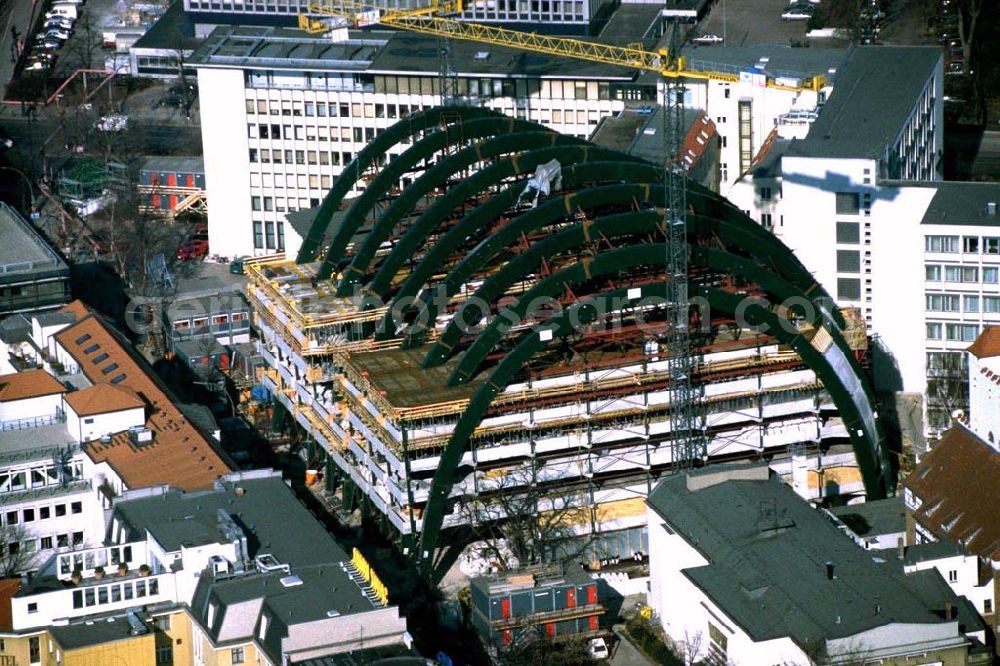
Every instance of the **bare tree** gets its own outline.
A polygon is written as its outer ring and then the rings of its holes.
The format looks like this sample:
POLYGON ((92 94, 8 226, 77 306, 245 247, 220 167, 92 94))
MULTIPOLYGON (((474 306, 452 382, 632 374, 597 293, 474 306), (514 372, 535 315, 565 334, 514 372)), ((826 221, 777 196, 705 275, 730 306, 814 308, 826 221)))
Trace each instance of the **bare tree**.
POLYGON ((983 7, 983 0, 959 0, 956 9, 958 21, 958 33, 963 53, 963 74, 968 75, 975 41, 975 33, 979 16, 983 7))
POLYGON ((588 649, 587 640, 582 636, 569 636, 556 640, 551 639, 543 633, 541 626, 528 629, 514 642, 499 651, 497 662, 500 666, 535 666, 542 664, 549 666, 575 666, 592 662, 588 649))
POLYGON ((74 23, 75 37, 71 43, 68 55, 75 58, 78 67, 84 69, 93 69, 95 64, 95 54, 101 56, 103 43, 102 31, 93 22, 90 11, 84 11, 78 20, 74 23))
POLYGON ((7 578, 18 575, 29 569, 34 554, 28 550, 29 535, 25 527, 19 523, 6 523, 0 530, 2 537, 2 543, 0 543, 0 576, 7 578))
POLYGON ((578 559, 589 542, 578 534, 576 526, 589 524, 590 510, 581 494, 572 490, 544 488, 536 482, 536 471, 530 462, 528 468, 506 470, 490 479, 481 481, 479 496, 463 504, 461 509, 480 540, 471 547, 480 558, 494 562, 504 570, 534 564, 566 563, 578 559))

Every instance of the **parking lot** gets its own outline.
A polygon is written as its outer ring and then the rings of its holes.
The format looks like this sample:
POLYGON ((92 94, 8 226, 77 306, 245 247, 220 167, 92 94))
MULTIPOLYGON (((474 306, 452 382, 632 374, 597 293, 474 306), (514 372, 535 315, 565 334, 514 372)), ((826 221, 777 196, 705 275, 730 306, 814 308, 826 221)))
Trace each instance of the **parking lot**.
MULTIPOLYGON (((729 46, 751 46, 761 44, 776 44, 789 45, 795 42, 806 42, 806 20, 786 21, 781 18, 781 13, 789 4, 787 0, 718 0, 702 23, 699 33, 717 35, 724 38, 723 44, 729 46)), ((691 57, 695 57, 694 52, 702 51, 696 57, 709 58, 706 49, 717 48, 713 46, 692 44, 685 47, 691 51, 691 57)), ((831 40, 809 39, 809 43, 816 46, 830 45, 831 40)))

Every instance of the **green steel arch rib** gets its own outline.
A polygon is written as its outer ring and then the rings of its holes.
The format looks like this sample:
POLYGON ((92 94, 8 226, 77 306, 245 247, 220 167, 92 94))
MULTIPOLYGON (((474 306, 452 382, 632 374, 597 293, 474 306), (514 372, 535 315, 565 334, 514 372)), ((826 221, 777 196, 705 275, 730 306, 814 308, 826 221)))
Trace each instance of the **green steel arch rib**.
MULTIPOLYGON (((395 293, 390 309, 380 327, 385 337, 391 337, 394 333, 393 313, 401 304, 417 296, 419 291, 445 264, 447 258, 478 230, 494 220, 515 204, 524 187, 524 183, 517 183, 502 190, 465 215, 459 223, 437 240, 395 293)), ((553 158, 570 165, 562 169, 563 189, 579 186, 586 183, 618 179, 655 178, 661 174, 661 170, 647 163, 631 160, 617 152, 588 145, 551 148, 525 153, 523 157, 531 156, 531 162, 543 163, 553 158)), ((490 178, 498 183, 516 172, 507 173, 506 165, 498 164, 498 170, 490 172, 490 178)), ((431 321, 436 315, 436 305, 430 298, 430 292, 425 292, 423 306, 431 321)), ((526 170, 522 162, 518 160, 512 164, 526 170)), ((398 256, 393 262, 403 262, 406 257, 398 256)), ((390 265, 386 270, 397 270, 390 265)), ((493 169, 492 165, 482 172, 493 169)))
POLYGON ((433 557, 442 526, 448 497, 454 484, 454 474, 467 448, 472 434, 484 418, 493 401, 506 387, 525 364, 551 341, 572 333, 573 323, 589 321, 588 308, 594 308, 597 302, 607 312, 606 304, 620 304, 624 307, 641 298, 665 292, 666 284, 661 282, 642 286, 636 298, 628 298, 629 289, 616 289, 571 306, 564 314, 546 323, 545 327, 524 337, 519 343, 496 367, 487 381, 474 393, 448 441, 432 481, 429 497, 423 514, 420 541, 417 551, 424 574, 429 577, 435 576, 433 557))
MULTIPOLYGON (((548 131, 532 131, 491 138, 465 148, 435 164, 396 198, 380 216, 360 248, 356 251, 350 264, 345 268, 337 293, 341 296, 348 296, 352 287, 360 283, 381 244, 390 237, 395 226, 423 197, 461 170, 481 161, 510 153, 560 145, 578 145, 586 142, 581 139, 548 131)), ((328 277, 330 273, 320 270, 320 278, 328 277)), ((332 257, 328 253, 327 262, 332 257)))
POLYGON ((345 165, 340 176, 336 179, 321 204, 297 255, 296 263, 306 263, 314 260, 332 216, 359 178, 350 175, 363 173, 382 155, 405 138, 439 125, 444 120, 458 120, 462 121, 485 117, 503 117, 500 113, 486 108, 461 106, 463 107, 436 107, 408 116, 387 128, 361 150, 352 161, 345 165))
POLYGON ((666 252, 666 246, 663 242, 620 247, 601 253, 572 265, 539 281, 489 323, 463 355, 460 362, 452 372, 447 382, 451 387, 464 383, 472 377, 485 357, 511 328, 523 322, 529 316, 528 307, 542 299, 553 299, 564 293, 567 287, 583 283, 595 277, 616 273, 624 269, 647 265, 662 265, 666 252))
MULTIPOLYGON (((790 322, 774 311, 772 305, 746 301, 744 297, 712 288, 704 288, 698 292, 712 307, 735 316, 739 312, 749 324, 767 326, 779 341, 792 347, 822 381, 838 409, 848 431, 868 497, 874 499, 884 498, 893 489, 892 475, 879 422, 863 377, 844 365, 838 353, 842 346, 835 343, 822 352, 790 322)), ((552 340, 568 335, 573 322, 587 321, 580 308, 593 307, 593 301, 588 300, 570 307, 561 315, 523 337, 492 371, 490 376, 474 394, 451 434, 433 478, 428 502, 423 515, 419 548, 420 564, 426 576, 439 575, 433 569, 433 557, 442 525, 448 497, 454 484, 454 475, 475 430, 485 417, 491 404, 529 360, 552 340)), ((665 292, 665 282, 641 286, 640 298, 665 292)), ((628 290, 620 289, 595 297, 613 303, 621 303, 628 290)), ((841 337, 838 331, 826 329, 835 340, 841 337)))
POLYGON ((533 131, 549 132, 545 127, 532 122, 503 116, 495 117, 475 118, 464 123, 450 125, 421 139, 386 165, 366 187, 362 194, 353 200, 343 218, 343 222, 329 242, 326 257, 317 274, 317 279, 327 279, 343 255, 349 243, 376 204, 400 178, 421 161, 431 157, 446 147, 469 140, 505 135, 516 132, 533 131))
MULTIPOLYGON (((498 160, 467 179, 453 186, 414 221, 386 258, 380 264, 374 276, 367 286, 368 291, 379 296, 385 296, 391 286, 392 280, 406 262, 458 205, 467 199, 510 177, 531 172, 539 165, 555 158, 553 149, 547 148, 527 152, 498 160)), ((600 162, 600 167, 587 171, 592 177, 610 181, 619 179, 626 180, 634 174, 648 175, 655 171, 655 167, 622 156, 623 162, 600 162)), ((567 187, 567 181, 574 185, 579 182, 578 175, 585 172, 574 167, 582 166, 578 163, 567 167, 563 174, 563 186, 567 187)), ((608 151, 597 149, 587 151, 582 157, 585 161, 593 156, 604 157, 608 151)), ((525 182, 516 184, 514 189, 523 189, 525 182)))
MULTIPOLYGON (((455 294, 464 282, 523 234, 540 228, 576 209, 601 205, 637 203, 658 206, 663 203, 664 191, 662 184, 631 184, 603 186, 552 198, 520 216, 482 242, 453 267, 440 287, 447 297, 455 294)), ((769 268, 798 285, 827 317, 842 327, 844 322, 832 299, 781 241, 710 191, 704 190, 705 194, 695 191, 688 196, 692 234, 704 229, 704 235, 717 234, 724 237, 741 231, 744 243, 753 243, 759 258, 768 259, 769 268)), ((424 368, 438 365, 446 360, 462 334, 450 324, 428 352, 423 362, 424 368)), ((423 304, 428 312, 428 321, 433 321, 437 309, 429 291, 423 304)))
MULTIPOLYGON (((566 228, 535 244, 526 251, 514 257, 496 273, 485 280, 470 299, 481 304, 494 304, 511 286, 525 275, 537 270, 544 258, 569 249, 577 248, 599 236, 608 238, 662 232, 662 216, 657 210, 646 210, 607 216, 578 223, 566 228)), ((811 302, 805 292, 755 261, 713 248, 693 246, 691 260, 692 265, 707 267, 720 272, 745 278, 775 297, 795 305, 799 311, 806 310, 803 305, 811 302)), ((449 384, 454 385, 474 376, 492 348, 483 335, 491 331, 487 328, 463 356, 449 379, 449 384)), ((481 312, 477 309, 462 309, 448 326, 458 334, 463 323, 467 329, 478 323, 481 312)), ((820 308, 809 308, 804 313, 810 323, 830 323, 820 308)), ((505 324, 500 320, 506 315, 502 314, 490 324, 503 333, 505 324)))

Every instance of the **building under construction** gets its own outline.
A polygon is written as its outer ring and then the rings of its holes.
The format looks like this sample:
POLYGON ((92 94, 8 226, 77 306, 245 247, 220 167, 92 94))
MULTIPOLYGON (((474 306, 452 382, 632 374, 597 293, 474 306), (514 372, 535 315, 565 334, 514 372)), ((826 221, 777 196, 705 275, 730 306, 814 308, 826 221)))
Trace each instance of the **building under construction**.
POLYGON ((593 535, 591 556, 627 556, 645 549, 645 496, 659 477, 683 466, 766 459, 804 495, 815 500, 846 494, 882 497, 894 484, 872 393, 864 371, 865 337, 782 243, 718 195, 692 182, 687 185, 689 257, 688 276, 666 276, 663 167, 483 109, 435 108, 411 115, 377 136, 346 168, 318 209, 288 216, 302 240, 288 239, 288 255, 248 261, 249 293, 268 369, 264 381, 307 433, 328 494, 347 511, 362 510, 430 573, 446 568, 484 520, 503 520, 504 515, 469 510, 510 495, 530 496, 539 516, 573 505, 575 533, 593 535), (667 370, 666 279, 689 278, 697 421, 704 452, 695 459, 670 438, 671 378, 667 370), (360 197, 345 199, 359 181, 365 186, 360 197))

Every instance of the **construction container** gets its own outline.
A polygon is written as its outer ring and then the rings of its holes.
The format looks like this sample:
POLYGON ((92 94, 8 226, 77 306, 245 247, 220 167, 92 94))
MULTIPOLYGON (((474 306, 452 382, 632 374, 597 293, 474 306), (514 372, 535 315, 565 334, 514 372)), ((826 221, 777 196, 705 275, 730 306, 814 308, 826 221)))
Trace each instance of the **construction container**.
POLYGON ((600 629, 600 617, 605 611, 599 600, 597 583, 581 571, 571 570, 567 574, 535 573, 482 577, 472 580, 471 591, 474 627, 495 646, 508 645, 531 632, 543 634, 553 639, 572 635, 597 633, 600 629))
POLYGON ((179 204, 191 196, 204 196, 205 183, 203 158, 198 157, 153 156, 145 160, 139 171, 139 191, 143 197, 143 205, 154 211, 158 211, 169 214, 177 209, 179 204))

